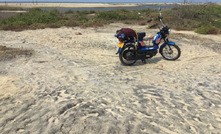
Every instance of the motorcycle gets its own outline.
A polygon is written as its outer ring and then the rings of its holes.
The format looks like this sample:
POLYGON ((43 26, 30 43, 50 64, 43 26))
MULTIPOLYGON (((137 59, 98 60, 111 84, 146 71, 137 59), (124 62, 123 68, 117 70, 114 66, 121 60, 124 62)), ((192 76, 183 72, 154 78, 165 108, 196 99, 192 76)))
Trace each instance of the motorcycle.
MULTIPOLYGON (((118 48, 119 48, 117 53, 115 54, 119 54, 119 58, 122 64, 125 65, 129 66, 134 64, 138 60, 142 60, 143 63, 145 63, 147 59, 151 58, 157 54, 159 48, 159 53, 161 54, 164 59, 173 61, 178 59, 181 55, 181 51, 179 47, 173 42, 169 41, 169 37, 171 30, 168 26, 164 25, 163 21, 162 20, 163 18, 161 12, 161 8, 159 8, 160 15, 158 18, 160 22, 162 27, 160 28, 159 24, 155 24, 149 27, 152 28, 158 26, 158 27, 160 31, 153 37, 143 38, 146 36, 146 32, 136 33, 136 37, 125 37, 126 34, 130 35, 129 34, 128 32, 122 33, 118 32, 120 31, 119 29, 115 35, 119 40, 118 48), (147 45, 143 42, 146 41, 152 41, 152 45, 147 45), (160 46, 160 44, 162 40, 165 41, 160 46)), ((152 20, 152 19, 148 21, 149 22, 153 21, 152 20)))

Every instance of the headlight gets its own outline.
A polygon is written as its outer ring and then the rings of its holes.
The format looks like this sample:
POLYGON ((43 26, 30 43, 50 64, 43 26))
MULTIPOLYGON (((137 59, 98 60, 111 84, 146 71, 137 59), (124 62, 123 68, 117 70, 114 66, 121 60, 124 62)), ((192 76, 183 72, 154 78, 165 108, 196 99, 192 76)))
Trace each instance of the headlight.
POLYGON ((171 30, 169 27, 168 32, 169 35, 171 31, 171 30))

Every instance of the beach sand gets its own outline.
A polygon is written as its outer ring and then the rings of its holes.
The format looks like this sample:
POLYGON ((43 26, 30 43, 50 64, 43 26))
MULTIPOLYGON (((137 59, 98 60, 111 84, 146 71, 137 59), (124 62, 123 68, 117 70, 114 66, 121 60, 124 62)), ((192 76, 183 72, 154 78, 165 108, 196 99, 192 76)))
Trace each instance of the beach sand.
MULTIPOLYGON (((221 35, 200 35, 190 31, 172 31, 171 40, 175 42, 181 48, 182 52, 181 57, 176 61, 168 61, 163 59, 159 53, 145 64, 139 61, 133 66, 124 66, 120 63, 119 58, 115 53, 117 48, 118 40, 114 37, 115 31, 123 27, 127 27, 135 29, 140 32, 147 31, 147 35, 152 35, 158 31, 154 29, 147 30, 145 26, 137 26, 115 23, 99 28, 66 28, 30 30, 20 32, 4 31, 0 31, 0 46, 4 46, 11 49, 7 51, 9 57, 0 59, 0 132, 4 134, 9 133, 19 133, 26 134, 30 133, 67 134, 103 134, 108 133, 133 134, 137 133, 141 134, 154 133, 170 134, 195 133, 221 133, 221 81, 221 35), (20 51, 12 57, 12 50, 20 51)), ((2 48, 1 53, 5 53, 2 48)))

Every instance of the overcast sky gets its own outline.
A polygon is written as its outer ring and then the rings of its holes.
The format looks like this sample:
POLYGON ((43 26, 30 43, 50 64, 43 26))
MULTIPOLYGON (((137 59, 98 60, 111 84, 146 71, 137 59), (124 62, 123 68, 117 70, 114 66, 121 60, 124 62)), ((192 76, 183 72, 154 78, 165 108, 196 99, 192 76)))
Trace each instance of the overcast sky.
MULTIPOLYGON (((185 1, 183 0, 0 0, 0 2, 31 2, 35 1, 40 2, 94 2, 115 3, 179 3, 185 1)), ((200 2, 201 3, 208 2, 221 3, 221 0, 188 0, 186 1, 196 3, 200 2)))

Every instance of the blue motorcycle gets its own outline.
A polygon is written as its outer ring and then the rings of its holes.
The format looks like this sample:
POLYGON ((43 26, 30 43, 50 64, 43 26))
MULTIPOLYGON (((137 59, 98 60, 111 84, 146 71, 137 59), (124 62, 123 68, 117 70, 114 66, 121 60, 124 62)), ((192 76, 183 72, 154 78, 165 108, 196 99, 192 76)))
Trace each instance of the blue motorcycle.
MULTIPOLYGON (((129 66, 134 64, 137 60, 141 60, 145 63, 147 59, 151 58, 157 54, 159 48, 159 52, 165 60, 175 60, 179 58, 181 54, 180 48, 173 42, 169 42, 169 37, 171 30, 168 26, 164 25, 162 21, 161 13, 161 9, 159 9, 160 13, 160 15, 158 18, 162 26, 161 29, 158 24, 155 24, 150 27, 151 28, 158 26, 160 31, 153 37, 143 38, 147 35, 146 34, 145 32, 138 33, 135 31, 131 29, 126 29, 118 30, 115 36, 119 39, 119 43, 118 47, 119 47, 117 54, 119 54, 119 58, 122 64, 125 65, 129 66), (143 42, 145 41, 149 41, 147 40, 152 41, 152 45, 147 45, 143 42), (163 40, 163 44, 160 45, 160 44, 163 40)), ((151 23, 152 20, 147 21, 151 23)))

